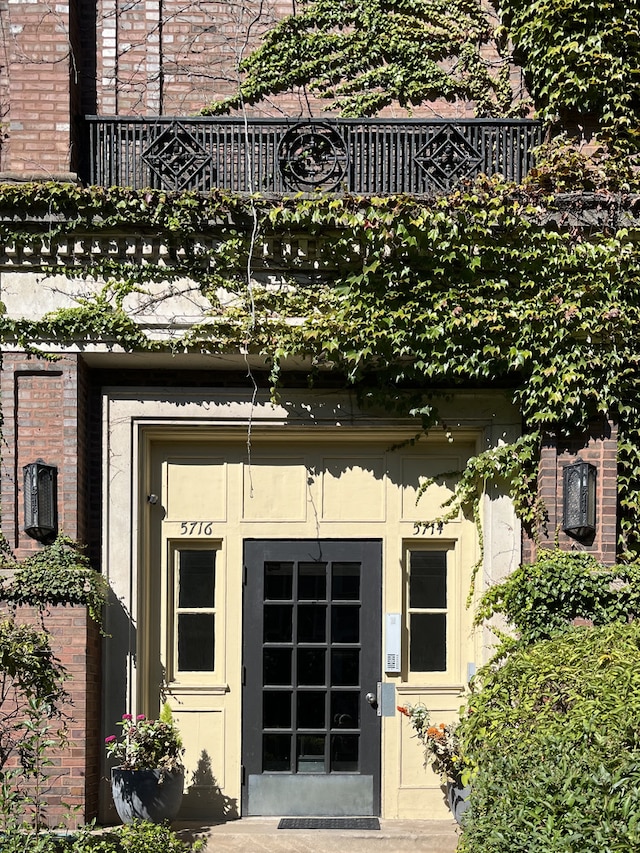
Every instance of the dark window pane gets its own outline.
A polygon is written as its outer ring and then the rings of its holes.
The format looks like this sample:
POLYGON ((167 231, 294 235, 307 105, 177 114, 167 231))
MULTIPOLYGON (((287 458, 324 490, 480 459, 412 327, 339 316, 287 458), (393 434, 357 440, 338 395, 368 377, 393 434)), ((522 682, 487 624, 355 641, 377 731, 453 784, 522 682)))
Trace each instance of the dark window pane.
POLYGON ((322 600, 326 599, 326 564, 322 563, 300 563, 298 574, 298 599, 311 600, 322 600))
POLYGON ((214 594, 215 582, 215 550, 210 550, 180 551, 179 566, 179 578, 178 607, 183 608, 206 608, 215 606, 214 594))
POLYGON ((293 564, 282 562, 266 562, 264 566, 265 575, 264 582, 264 594, 265 600, 291 600, 293 587, 292 585, 293 571, 293 564))
POLYGON ((332 606, 332 621, 331 638, 333 643, 355 643, 359 642, 360 635, 359 626, 359 620, 360 606, 339 606, 332 606))
POLYGON ((291 736, 288 734, 263 734, 263 772, 272 772, 283 771, 287 772, 291 770, 291 736))
POLYGON ((358 600, 360 596, 360 563, 334 563, 332 567, 332 600, 358 600))
POLYGON ((300 691, 297 695, 297 724, 298 728, 324 728, 325 724, 325 693, 318 691, 300 691))
POLYGON ((317 643, 326 641, 326 605, 298 605, 298 634, 297 639, 299 643, 317 643))
POLYGON ((331 724, 332 728, 339 728, 354 729, 359 727, 360 692, 332 692, 331 697, 331 724))
POLYGON ((446 671, 446 614, 431 614, 415 613, 410 615, 410 670, 415 671, 446 671))
POLYGON ((325 746, 325 735, 297 735, 297 768, 298 772, 314 773, 325 773, 325 768, 324 752, 325 746))
POLYGON ((214 671, 214 614, 190 613, 179 613, 178 618, 178 670, 183 671, 214 671))
POLYGON ((413 608, 446 608, 447 604, 446 575, 446 552, 424 551, 412 551, 410 557, 409 606, 413 608))
POLYGON ((355 686, 359 685, 359 649, 333 649, 331 659, 331 681, 333 685, 342 686, 355 686))
POLYGON ((263 728, 291 728, 291 693, 288 691, 263 691, 263 728))
POLYGON ((264 683, 267 685, 292 685, 291 661, 292 649, 264 648, 263 653, 263 671, 264 683))
POLYGON ((297 654, 297 683, 300 685, 325 685, 325 661, 326 653, 324 649, 311 649, 299 648, 297 654))
POLYGON ((358 772, 359 768, 358 753, 359 755, 359 739, 358 735, 352 734, 347 735, 337 734, 331 735, 331 771, 354 772, 358 772))
POLYGON ((268 643, 271 642, 292 642, 292 611, 293 609, 291 605, 266 605, 264 608, 264 641, 268 643))

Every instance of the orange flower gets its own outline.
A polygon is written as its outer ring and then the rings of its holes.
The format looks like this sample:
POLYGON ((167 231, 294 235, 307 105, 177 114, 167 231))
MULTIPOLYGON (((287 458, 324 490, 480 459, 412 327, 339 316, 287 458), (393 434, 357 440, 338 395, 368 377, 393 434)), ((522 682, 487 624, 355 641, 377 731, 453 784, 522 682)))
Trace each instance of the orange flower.
POLYGON ((406 707, 402 706, 397 706, 397 710, 404 715, 409 717, 411 715, 410 714, 406 707))

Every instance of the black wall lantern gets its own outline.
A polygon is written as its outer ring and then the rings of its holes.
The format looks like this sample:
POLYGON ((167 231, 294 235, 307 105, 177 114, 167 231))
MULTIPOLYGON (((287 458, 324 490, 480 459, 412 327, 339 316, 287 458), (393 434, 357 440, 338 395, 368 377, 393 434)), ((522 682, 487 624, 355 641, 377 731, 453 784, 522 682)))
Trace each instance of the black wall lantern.
POLYGON ((57 468, 39 460, 23 467, 24 481, 24 529, 26 534, 40 542, 47 543, 52 542, 57 534, 57 468))
POLYGON ((575 463, 563 468, 563 529, 565 533, 579 540, 584 540, 594 536, 596 527, 596 482, 597 470, 594 465, 579 460, 575 463))

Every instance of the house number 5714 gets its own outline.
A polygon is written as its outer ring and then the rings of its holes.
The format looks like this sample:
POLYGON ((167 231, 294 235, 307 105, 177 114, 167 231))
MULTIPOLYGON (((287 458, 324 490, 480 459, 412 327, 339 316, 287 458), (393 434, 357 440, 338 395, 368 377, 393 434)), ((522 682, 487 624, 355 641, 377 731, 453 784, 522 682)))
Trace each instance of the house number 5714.
POLYGON ((180 521, 181 528, 180 535, 199 535, 210 536, 212 533, 213 522, 209 521, 180 521))

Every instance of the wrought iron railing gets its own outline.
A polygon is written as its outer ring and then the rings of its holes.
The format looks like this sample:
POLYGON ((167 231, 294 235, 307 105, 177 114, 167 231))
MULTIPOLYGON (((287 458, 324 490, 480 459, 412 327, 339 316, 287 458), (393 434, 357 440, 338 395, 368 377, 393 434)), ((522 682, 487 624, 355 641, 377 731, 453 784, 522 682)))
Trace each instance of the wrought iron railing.
POLYGON ((389 120, 375 119, 305 120, 210 118, 135 118, 90 116, 85 119, 89 128, 90 160, 88 180, 94 185, 207 191, 217 187, 240 193, 343 192, 359 194, 426 194, 449 190, 461 181, 483 173, 520 181, 533 165, 533 151, 541 140, 541 125, 529 120, 389 120))

